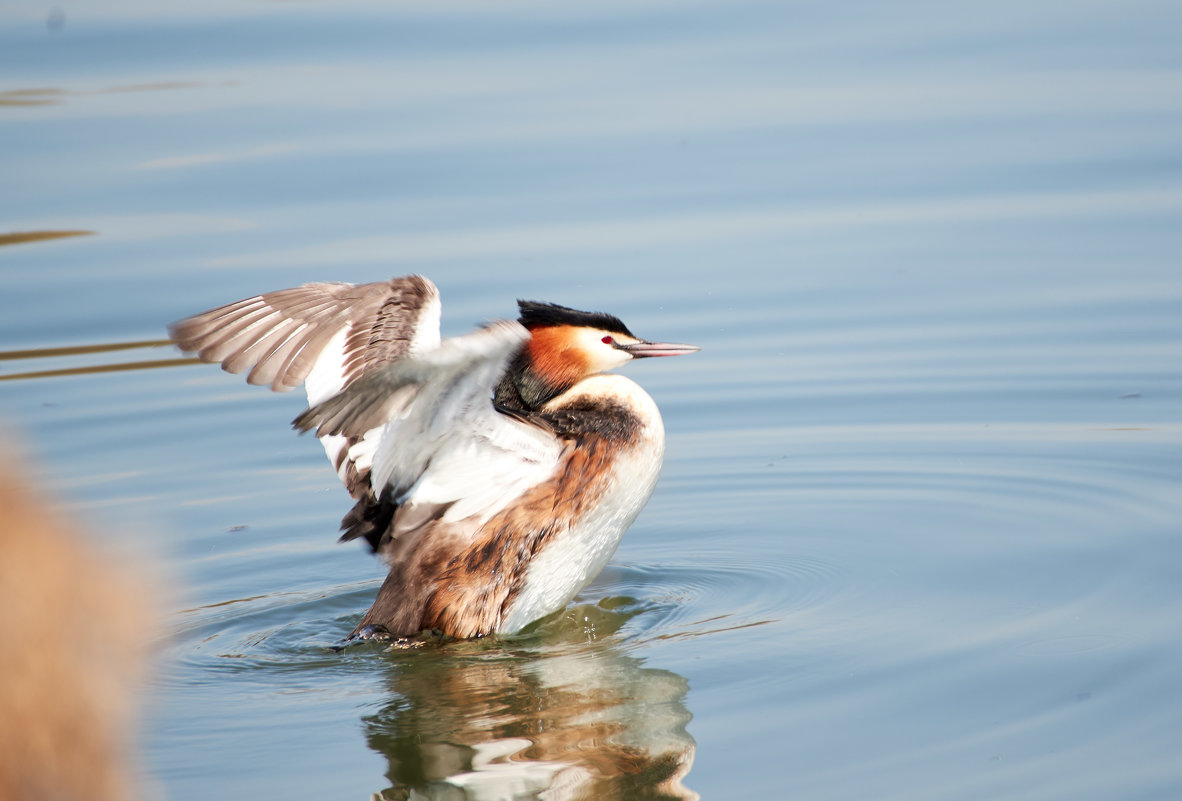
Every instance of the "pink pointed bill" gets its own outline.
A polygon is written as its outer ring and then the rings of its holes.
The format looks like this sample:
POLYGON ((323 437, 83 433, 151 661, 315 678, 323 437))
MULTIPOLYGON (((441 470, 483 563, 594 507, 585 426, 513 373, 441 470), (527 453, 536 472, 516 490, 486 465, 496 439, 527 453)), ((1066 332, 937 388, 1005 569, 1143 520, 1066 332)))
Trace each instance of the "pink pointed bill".
POLYGON ((621 349, 629 353, 635 358, 676 356, 687 354, 699 351, 701 347, 685 344, 640 341, 636 343, 616 345, 621 349))

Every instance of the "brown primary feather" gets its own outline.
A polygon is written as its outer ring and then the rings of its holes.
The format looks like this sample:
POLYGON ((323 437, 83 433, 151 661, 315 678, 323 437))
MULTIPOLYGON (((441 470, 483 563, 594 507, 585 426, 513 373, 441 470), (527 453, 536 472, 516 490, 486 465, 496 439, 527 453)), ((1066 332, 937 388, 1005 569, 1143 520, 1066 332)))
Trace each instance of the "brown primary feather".
MULTIPOLYGON (((269 354, 259 347, 260 340, 275 341, 267 336, 274 327, 284 337, 277 344, 287 354, 304 344, 304 337, 290 337, 313 320, 319 325, 335 325, 335 314, 326 314, 326 298, 320 289, 341 285, 320 284, 269 293, 211 310, 173 325, 170 331, 182 350, 197 351, 203 360, 222 363, 229 372, 241 372, 269 354)), ((286 390, 298 385, 303 379, 290 379, 272 387, 278 390, 286 390)), ((255 383, 264 383, 256 378, 255 383)))
POLYGON ((412 275, 389 282, 389 291, 374 317, 372 325, 367 327, 357 326, 346 343, 345 375, 346 385, 361 375, 379 366, 393 362, 407 353, 421 322, 419 317, 425 306, 439 295, 433 283, 423 276, 412 275))
POLYGON ((225 370, 237 373, 251 368, 247 381, 253 384, 270 384, 275 391, 286 391, 304 382, 329 341, 345 328, 345 384, 380 365, 389 363, 406 354, 421 323, 421 312, 438 294, 432 282, 421 276, 407 276, 386 281, 357 285, 342 283, 317 283, 266 293, 214 309, 171 325, 170 333, 182 350, 196 352, 204 361, 221 362, 225 370))
POLYGON ((260 318, 260 325, 273 319, 278 323, 262 336, 249 341, 244 346, 232 341, 227 349, 227 354, 224 358, 224 368, 230 373, 239 373, 253 364, 257 364, 251 375, 254 384, 270 383, 274 376, 265 381, 253 379, 265 362, 276 363, 275 354, 287 351, 294 346, 292 336, 300 329, 300 323, 290 320, 280 320, 278 313, 273 313, 260 318))

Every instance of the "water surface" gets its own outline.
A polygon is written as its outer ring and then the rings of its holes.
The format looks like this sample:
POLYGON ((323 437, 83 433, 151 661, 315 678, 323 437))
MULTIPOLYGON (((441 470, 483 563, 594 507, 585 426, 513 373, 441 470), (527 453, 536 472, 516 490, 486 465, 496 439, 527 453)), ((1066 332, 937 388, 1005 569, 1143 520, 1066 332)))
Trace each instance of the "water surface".
POLYGON ((0 12, 0 414, 36 458, 35 475, 110 545, 151 553, 175 590, 141 739, 151 794, 171 797, 408 798, 599 797, 637 798, 1170 799, 1182 788, 1182 590, 1182 226, 1182 11, 1157 3, 832 4, 522 3, 503 4, 112 3, 53 11, 19 3, 0 12), (662 483, 607 569, 567 611, 514 638, 409 650, 331 650, 370 604, 382 571, 362 550, 333 543, 348 502, 315 442, 288 430, 302 398, 268 393, 159 345, 167 322, 224 302, 310 280, 374 281, 409 272, 427 273, 443 292, 445 334, 512 312, 519 296, 614 312, 641 336, 701 344, 695 356, 627 368, 660 404, 670 440, 662 483))

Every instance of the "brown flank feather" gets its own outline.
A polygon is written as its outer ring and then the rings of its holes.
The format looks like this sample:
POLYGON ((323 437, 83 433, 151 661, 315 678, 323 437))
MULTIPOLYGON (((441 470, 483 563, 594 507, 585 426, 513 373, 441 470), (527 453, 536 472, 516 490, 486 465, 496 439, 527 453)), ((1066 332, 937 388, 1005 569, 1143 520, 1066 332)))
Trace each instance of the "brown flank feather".
MULTIPOLYGON (((567 442, 559 470, 550 480, 527 491, 518 502, 501 511, 471 535, 464 536, 465 521, 417 527, 406 536, 396 534, 386 555, 392 567, 373 605, 353 634, 368 626, 381 626, 394 636, 409 637, 430 629, 457 638, 481 637, 494 631, 524 586, 528 564, 554 537, 563 535, 613 480, 613 459, 634 442, 640 422, 616 405, 585 404, 535 416, 536 423, 550 427, 567 442)), ((392 524, 396 528, 399 522, 397 511, 392 524)))

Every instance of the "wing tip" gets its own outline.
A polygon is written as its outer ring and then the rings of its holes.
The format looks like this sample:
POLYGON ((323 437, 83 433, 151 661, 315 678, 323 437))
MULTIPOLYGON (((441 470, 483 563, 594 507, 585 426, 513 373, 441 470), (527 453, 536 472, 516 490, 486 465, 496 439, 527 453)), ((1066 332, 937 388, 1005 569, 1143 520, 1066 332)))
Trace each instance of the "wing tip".
MULTIPOLYGON (((294 430, 301 434, 305 434, 320 425, 320 403, 307 409, 299 415, 292 421, 291 425, 294 430)), ((317 431, 318 437, 321 432, 317 431)))

